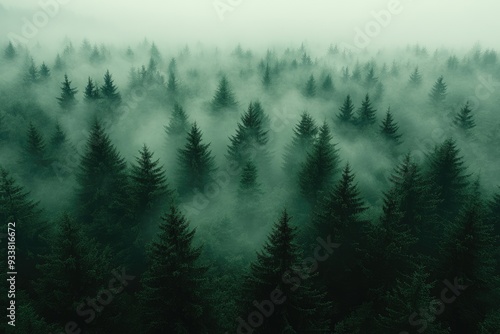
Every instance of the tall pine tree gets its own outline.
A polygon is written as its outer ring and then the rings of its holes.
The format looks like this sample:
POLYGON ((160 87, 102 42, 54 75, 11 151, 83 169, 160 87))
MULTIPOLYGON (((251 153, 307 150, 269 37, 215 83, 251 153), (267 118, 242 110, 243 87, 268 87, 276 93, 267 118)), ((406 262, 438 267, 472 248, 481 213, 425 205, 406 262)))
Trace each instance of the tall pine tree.
POLYGON ((196 190, 202 191, 207 183, 211 180, 213 172, 216 170, 214 159, 209 148, 211 144, 204 144, 202 141, 202 133, 195 122, 187 136, 187 141, 184 147, 178 150, 178 189, 181 196, 191 195, 196 190))
POLYGON ((144 325, 143 332, 156 334, 165 333, 210 333, 214 332, 212 316, 207 296, 206 281, 206 268, 199 263, 201 248, 194 245, 195 230, 190 229, 188 221, 173 205, 169 212, 161 217, 160 230, 157 237, 152 243, 149 249, 149 258, 148 269, 142 278, 141 283, 140 300, 144 325))
POLYGON ((251 264, 250 272, 245 279, 242 306, 243 314, 256 314, 256 310, 250 306, 253 299, 254 308, 259 301, 268 300, 270 295, 277 295, 280 302, 272 305, 274 312, 267 316, 258 313, 263 320, 257 322, 255 317, 250 316, 246 319, 239 318, 239 327, 238 331, 242 332, 244 325, 255 333, 304 333, 329 332, 329 318, 331 311, 331 304, 326 300, 325 295, 316 289, 312 284, 312 280, 302 280, 294 273, 294 269, 299 268, 301 256, 299 247, 296 243, 296 227, 292 226, 290 222, 291 218, 285 210, 273 227, 272 231, 263 247, 262 251, 257 253, 257 260, 251 264))
POLYGON ((75 95, 77 94, 78 90, 75 88, 71 87, 71 80, 70 82, 66 73, 64 76, 64 81, 60 84, 62 84, 61 89, 61 93, 60 97, 57 98, 59 105, 63 110, 68 111, 73 109, 76 104, 76 100, 75 95))

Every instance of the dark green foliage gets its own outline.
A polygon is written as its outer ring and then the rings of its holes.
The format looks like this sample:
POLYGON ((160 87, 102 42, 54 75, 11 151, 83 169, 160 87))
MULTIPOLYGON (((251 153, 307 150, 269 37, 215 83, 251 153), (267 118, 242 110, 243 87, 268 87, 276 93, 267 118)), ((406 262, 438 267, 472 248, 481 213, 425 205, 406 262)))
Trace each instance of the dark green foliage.
POLYGON ((121 96, 113 80, 111 75, 108 70, 107 70, 104 76, 104 83, 101 87, 100 89, 102 97, 109 105, 114 106, 121 103, 121 96))
POLYGON ((304 95, 309 98, 311 98, 315 96, 316 94, 316 82, 314 76, 311 74, 305 86, 304 91, 304 95))
POLYGON ((190 132, 187 135, 187 141, 184 147, 178 150, 178 190, 181 195, 191 195, 195 190, 202 191, 207 183, 211 180, 213 172, 216 170, 214 159, 210 150, 209 151, 210 144, 204 144, 202 141, 202 133, 195 122, 191 128, 190 132))
POLYGON ((421 85, 422 81, 422 77, 417 66, 414 70, 410 75, 409 80, 409 84, 414 87, 417 87, 421 85))
POLYGON ((494 194, 492 199, 488 202, 489 213, 488 217, 489 221, 493 224, 495 231, 495 235, 499 236, 500 238, 500 193, 495 193, 497 194, 494 194))
POLYGON ((264 130, 263 121, 263 111, 259 102, 251 102, 246 112, 242 115, 241 120, 237 125, 236 134, 230 137, 231 144, 228 147, 228 151, 225 157, 232 163, 236 163, 240 166, 244 166, 248 160, 252 161, 258 165, 265 163, 268 159, 268 153, 266 149, 266 145, 268 141, 268 132, 264 130))
POLYGON ((453 139, 447 139, 440 145, 436 147, 434 151, 429 157, 429 165, 427 173, 434 192, 438 194, 438 198, 439 202, 437 208, 437 213, 444 219, 451 219, 456 215, 458 208, 460 208, 464 199, 466 189, 469 183, 468 179, 469 175, 466 172, 466 168, 464 164, 463 158, 453 139))
POLYGON ((10 43, 10 40, 7 46, 4 51, 4 56, 6 59, 11 60, 15 59, 17 55, 17 53, 11 41, 10 43))
POLYGON ((436 106, 440 106, 444 101, 446 97, 447 93, 447 86, 444 80, 443 76, 440 76, 435 83, 432 88, 431 92, 429 93, 429 97, 432 105, 436 106))
POLYGON ((365 98, 362 102, 360 109, 358 109, 358 115, 356 119, 356 124, 361 127, 363 127, 371 125, 375 123, 376 121, 376 112, 377 110, 373 108, 368 94, 366 94, 365 98))
MULTIPOLYGON (((4 169, 0 166, 0 219, 3 233, 7 233, 8 227, 15 228, 16 261, 15 268, 20 272, 24 272, 23 276, 17 276, 16 289, 28 289, 28 282, 36 276, 34 266, 36 262, 33 255, 43 251, 46 245, 42 238, 47 232, 47 225, 41 218, 41 211, 38 203, 31 200, 30 195, 24 188, 18 185, 16 180, 4 169), (8 226, 8 222, 15 223, 15 225, 8 226)), ((6 242, 5 238, 2 243, 6 242)))
POLYGON ((132 165, 130 173, 131 183, 131 196, 134 204, 133 209, 137 216, 140 217, 145 213, 154 209, 161 205, 165 205, 170 200, 172 200, 173 193, 168 188, 167 180, 163 168, 159 163, 159 160, 153 160, 153 154, 145 144, 139 152, 140 156, 136 158, 136 164, 132 165))
POLYGON ((464 131, 467 132, 476 126, 472 113, 472 110, 469 104, 468 100, 465 105, 461 109, 459 113, 456 116, 454 120, 454 124, 464 131))
POLYGON ((182 106, 176 103, 174 106, 173 112, 168 125, 165 128, 166 134, 174 140, 179 136, 185 137, 190 128, 187 115, 182 106))
POLYGON ((497 263, 495 257, 495 252, 498 248, 498 236, 494 236, 492 224, 486 220, 485 210, 479 190, 479 183, 476 182, 461 211, 452 224, 448 225, 445 241, 441 251, 443 255, 439 268, 440 278, 460 282, 460 286, 465 286, 453 304, 446 308, 444 316, 453 332, 461 331, 473 333, 477 331, 477 325, 485 312, 495 306, 500 296, 498 289, 499 279, 495 274, 497 263))
POLYGON ((96 294, 100 286, 111 272, 111 268, 109 264, 109 252, 98 248, 95 241, 89 239, 81 230, 81 225, 77 223, 68 215, 64 215, 57 223, 56 231, 51 236, 50 250, 47 254, 41 255, 37 268, 42 274, 33 282, 39 298, 40 308, 45 311, 41 314, 48 320, 64 324, 73 314, 77 306, 87 297, 96 294))
POLYGON ((61 89, 61 93, 60 97, 57 98, 59 105, 63 110, 68 111, 72 110, 76 104, 76 100, 75 96, 78 92, 76 88, 71 87, 71 81, 69 81, 68 77, 65 73, 64 77, 64 81, 60 84, 62 84, 61 89))
POLYGON ((99 121, 95 120, 92 125, 80 163, 79 170, 77 175, 78 187, 77 195, 79 210, 78 220, 85 224, 86 228, 92 232, 92 236, 97 236, 98 241, 109 245, 110 237, 120 231, 125 232, 129 231, 126 226, 119 227, 124 223, 123 218, 128 210, 128 190, 126 164, 115 148, 99 121))
POLYGON ((396 285, 385 296, 385 309, 375 318, 376 328, 375 333, 397 333, 404 332, 412 333, 416 331, 437 334, 443 334, 450 333, 437 321, 432 321, 433 318, 425 318, 425 314, 429 314, 427 310, 437 302, 431 295, 431 290, 434 286, 429 283, 429 277, 424 267, 419 267, 416 271, 402 279, 398 279, 396 285))
POLYGON ((339 108, 340 112, 341 113, 337 114, 337 118, 342 122, 348 122, 353 121, 354 111, 354 105, 351 98, 349 94, 348 94, 341 107, 339 108))
POLYGON ((26 156, 25 161, 29 166, 31 171, 35 172, 39 172, 46 167, 48 162, 47 157, 46 146, 45 141, 37 128, 30 122, 27 133, 26 152, 26 156))
POLYGON ((84 98, 86 102, 89 102, 94 101, 99 99, 100 97, 99 89, 96 83, 89 77, 88 80, 87 84, 84 91, 84 98))
MULTIPOLYGON (((418 239, 412 232, 412 227, 407 224, 403 219, 405 213, 401 209, 401 197, 396 188, 392 188, 384 197, 383 212, 377 225, 371 226, 371 230, 368 234, 368 249, 364 250, 364 267, 369 273, 369 287, 373 293, 378 294, 382 291, 387 291, 395 282, 397 278, 402 278, 400 273, 411 273, 415 268, 416 259, 413 253, 414 246, 418 239)), ((376 297, 383 297, 379 295, 376 297)))
POLYGON ((310 114, 303 111, 300 121, 293 130, 294 134, 291 144, 287 145, 285 149, 284 161, 283 168, 289 176, 295 180, 302 164, 306 161, 308 153, 312 151, 318 132, 318 128, 310 114))
POLYGON ((319 208, 315 216, 314 225, 319 235, 327 236, 329 235, 337 239, 348 239, 353 240, 360 237, 363 227, 364 221, 359 218, 366 208, 362 199, 357 185, 354 181, 355 177, 351 169, 349 164, 346 164, 342 171, 342 175, 340 180, 335 185, 321 200, 319 208))
POLYGON ((237 105, 237 103, 226 76, 222 76, 222 78, 220 79, 218 87, 214 96, 211 103, 214 111, 227 108, 235 108, 237 105))
POLYGON ((299 187, 303 197, 313 204, 331 184, 338 169, 339 157, 336 145, 331 143, 332 137, 326 121, 319 130, 318 138, 313 147, 311 152, 308 153, 306 161, 303 164, 299 173, 299 187))
POLYGON ((393 194, 397 194, 398 205, 397 209, 401 214, 400 223, 408 228, 411 232, 413 236, 418 238, 420 243, 419 250, 433 248, 429 246, 436 244, 436 217, 434 217, 435 208, 437 204, 437 197, 430 185, 422 173, 420 168, 417 163, 413 160, 410 154, 406 154, 402 162, 396 166, 389 178, 391 185, 389 193, 393 194))
POLYGON ((149 259, 148 268, 141 281, 142 288, 140 296, 143 324, 142 333, 209 333, 213 332, 209 303, 207 302, 206 277, 207 268, 201 265, 198 260, 202 249, 194 246, 193 242, 195 231, 190 229, 188 221, 173 205, 169 212, 161 217, 160 230, 157 237, 152 243, 149 249, 149 259))
POLYGON ((380 126, 380 131, 383 136, 388 139, 396 143, 396 144, 400 144, 401 143, 400 139, 402 135, 398 132, 399 128, 396 122, 395 122, 389 107, 387 110, 386 115, 380 126))
POLYGON ((296 243, 296 228, 290 224, 291 217, 284 210, 278 221, 274 224, 273 229, 261 251, 257 253, 257 259, 251 265, 250 273, 245 279, 242 306, 242 321, 251 321, 246 316, 255 310, 251 305, 254 300, 258 302, 268 300, 273 291, 279 291, 280 299, 284 301, 279 304, 274 304, 274 312, 268 317, 264 317, 263 323, 255 328, 254 333, 304 333, 329 332, 329 316, 331 312, 331 304, 326 300, 325 295, 313 287, 311 280, 300 280, 292 270, 300 267, 301 254, 296 243))

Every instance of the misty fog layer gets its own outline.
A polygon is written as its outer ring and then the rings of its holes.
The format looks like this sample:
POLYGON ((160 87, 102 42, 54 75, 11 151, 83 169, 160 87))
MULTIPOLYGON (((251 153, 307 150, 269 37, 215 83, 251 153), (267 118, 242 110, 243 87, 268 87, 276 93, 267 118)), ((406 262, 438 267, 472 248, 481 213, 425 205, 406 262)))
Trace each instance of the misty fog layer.
POLYGON ((390 333, 485 334, 500 333, 500 179, 500 113, 500 64, 497 52, 497 3, 490 1, 316 1, 252 0, 108 2, 59 0, 0 1, 0 199, 1 287, 0 302, 6 313, 0 326, 4 333, 267 333, 390 333))

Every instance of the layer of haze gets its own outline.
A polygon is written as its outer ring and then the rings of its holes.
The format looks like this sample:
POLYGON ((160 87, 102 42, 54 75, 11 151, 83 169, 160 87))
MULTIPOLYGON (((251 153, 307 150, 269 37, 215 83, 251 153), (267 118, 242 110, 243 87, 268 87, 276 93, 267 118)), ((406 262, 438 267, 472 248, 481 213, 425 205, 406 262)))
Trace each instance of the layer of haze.
POLYGON ((369 39, 369 46, 403 45, 417 43, 425 44, 429 47, 458 47, 478 42, 485 47, 497 48, 499 43, 496 34, 500 25, 497 14, 500 4, 494 0, 462 1, 442 0, 438 1, 426 0, 338 0, 334 1, 324 0, 305 1, 299 0, 158 0, 124 1, 110 0, 106 1, 90 0, 85 1, 69 0, 1 0, 0 5, 0 38, 4 39, 10 33, 21 35, 26 21, 33 22, 33 17, 41 8, 41 3, 60 3, 58 12, 29 42, 61 41, 64 37, 75 38, 88 38, 104 42, 129 43, 132 39, 139 40, 147 37, 160 43, 182 44, 200 42, 221 45, 228 42, 230 46, 240 42, 252 47, 273 45, 278 42, 285 44, 302 42, 319 43, 343 42, 353 44, 358 34, 357 29, 364 30, 377 20, 372 12, 379 12, 393 6, 398 9, 398 14, 392 16, 369 39))

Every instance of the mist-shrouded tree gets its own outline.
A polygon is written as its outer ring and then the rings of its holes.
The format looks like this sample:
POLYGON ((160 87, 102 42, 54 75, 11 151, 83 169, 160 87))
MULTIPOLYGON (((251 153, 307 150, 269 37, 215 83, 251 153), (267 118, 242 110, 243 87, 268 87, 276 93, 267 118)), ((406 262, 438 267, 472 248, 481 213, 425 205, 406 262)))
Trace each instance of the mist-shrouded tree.
POLYGON ((458 127, 463 131, 467 133, 473 128, 476 126, 469 101, 466 102, 466 103, 455 117, 454 122, 454 124, 458 127))
POLYGON ((455 141, 451 138, 444 141, 441 145, 437 146, 429 156, 427 175, 432 187, 438 198, 437 212, 440 217, 446 220, 450 220, 457 214, 461 207, 465 198, 466 190, 469 184, 469 175, 465 166, 464 158, 460 155, 460 151, 457 146, 455 141))
POLYGON ((87 84, 84 91, 84 98, 86 102, 91 102, 100 99, 100 94, 99 89, 96 83, 89 77, 88 78, 87 84))
POLYGON ((38 82, 40 78, 40 75, 39 70, 34 61, 32 57, 31 57, 29 58, 28 58, 26 66, 27 66, 27 69, 24 76, 24 81, 26 84, 30 84, 38 82))
POLYGON ((268 162, 269 154, 266 148, 266 145, 268 141, 268 131, 265 130, 263 124, 264 119, 263 116, 264 114, 259 102, 251 102, 246 112, 242 115, 241 120, 237 125, 236 134, 230 137, 230 144, 227 152, 226 157, 231 163, 235 163, 243 167, 247 161, 252 161, 259 167, 268 162))
POLYGON ((425 314, 421 314, 422 311, 426 312, 435 302, 432 292, 433 286, 429 281, 429 275, 424 267, 422 266, 410 274, 407 274, 404 278, 398 279, 395 285, 384 297, 384 302, 385 306, 382 312, 375 317, 375 325, 376 333, 406 332, 410 333, 416 331, 437 334, 448 334, 448 332, 438 319, 430 318, 424 318, 425 314))
POLYGON ((42 135, 34 124, 30 122, 27 133, 26 151, 27 157, 27 162, 30 162, 33 167, 37 168, 41 168, 45 167, 47 162, 46 158, 46 144, 44 139, 42 135))
POLYGON ((338 119, 342 122, 352 122, 354 119, 354 105, 352 101, 351 96, 348 94, 341 107, 339 108, 340 112, 341 113, 337 114, 337 119, 338 119))
POLYGON ((88 238, 81 229, 81 225, 74 221, 69 215, 65 214, 58 220, 55 231, 51 236, 50 250, 46 253, 39 256, 37 268, 44 275, 39 275, 33 284, 40 304, 39 308, 43 311, 42 315, 51 322, 64 323, 74 314, 76 308, 86 297, 94 295, 111 271, 109 260, 109 251, 105 249, 100 249, 95 241, 88 238))
POLYGON ((333 92, 334 91, 334 87, 332 78, 330 74, 327 74, 323 80, 322 85, 321 83, 321 88, 323 92, 323 93, 328 94, 333 92))
POLYGON ((324 191, 332 184, 334 177, 338 170, 339 159, 337 146, 331 143, 332 137, 330 130, 326 122, 320 127, 318 137, 310 153, 308 153, 306 161, 302 165, 299 175, 299 185, 300 191, 303 196, 309 203, 314 204, 324 191))
POLYGON ((61 54, 57 54, 54 64, 53 70, 60 71, 64 70, 65 66, 66 66, 65 62, 60 55, 61 54))
POLYGON ((262 83, 265 89, 269 89, 272 83, 271 73, 270 68, 268 62, 266 65, 262 79, 262 83))
POLYGON ((16 58, 17 54, 17 52, 14 46, 10 40, 6 47, 4 50, 4 57, 9 60, 12 60, 16 58))
POLYGON ((356 120, 356 124, 360 127, 364 127, 372 125, 376 122, 376 112, 377 110, 373 108, 372 103, 368 94, 366 94, 361 106, 358 110, 358 114, 356 120))
POLYGON ((409 80, 409 84, 414 87, 418 87, 421 85, 422 81, 422 77, 419 71, 418 65, 410 75, 409 80))
POLYGON ((61 84, 61 92, 60 97, 57 98, 59 106, 60 106, 62 110, 68 111, 72 110, 75 106, 77 102, 75 96, 76 95, 78 91, 77 89, 72 87, 71 84, 72 83, 68 78, 67 74, 64 75, 64 80, 61 84))
POLYGON ((358 61, 355 65, 354 70, 353 70, 351 75, 351 79, 356 82, 360 82, 361 80, 361 74, 362 76, 361 70, 361 66, 358 61))
POLYGON ((378 82, 378 78, 375 75, 374 69, 372 65, 368 71, 366 75, 364 84, 366 88, 371 88, 375 86, 378 82))
POLYGON ((293 130, 294 135, 290 144, 285 147, 283 170, 295 181, 296 178, 302 164, 306 161, 308 153, 312 151, 318 132, 318 128, 314 120, 308 112, 302 112, 300 121, 293 130))
POLYGON ((395 122, 391 112, 390 107, 387 110, 386 115, 380 126, 380 132, 385 138, 390 140, 397 144, 401 144, 401 139, 400 139, 402 135, 399 132, 399 127, 396 122, 395 122))
POLYGON ((208 268, 200 264, 201 248, 194 245, 195 230, 191 229, 187 220, 173 205, 169 211, 161 217, 160 230, 156 238, 149 247, 148 256, 148 268, 141 280, 141 289, 139 297, 144 324, 143 333, 210 333, 215 331, 213 318, 208 298, 207 281, 206 273, 208 268))
POLYGON ((309 98, 315 97, 317 88, 316 85, 316 81, 314 77, 315 76, 311 74, 305 85, 304 90, 304 95, 309 98))
POLYGON ((296 240, 297 236, 296 228, 291 223, 291 218, 285 209, 276 223, 261 251, 257 253, 257 258, 251 265, 250 272, 246 277, 243 287, 242 302, 242 314, 245 314, 245 318, 238 318, 238 332, 253 330, 253 333, 304 333, 329 332, 330 328, 331 303, 327 301, 326 295, 314 286, 312 278, 302 280, 294 273, 294 269, 300 267, 301 253, 296 240), (246 315, 255 310, 257 301, 268 300, 274 291, 280 302, 274 304, 274 311, 268 316, 262 316, 263 320, 258 326, 254 326, 256 322, 246 315))
POLYGON ((452 223, 448 225, 440 254, 442 254, 439 270, 440 278, 459 283, 459 295, 453 303, 447 306, 443 316, 453 332, 463 331, 473 333, 477 331, 477 326, 487 312, 497 306, 497 301, 500 297, 500 291, 498 291, 499 278, 495 273, 498 265, 495 256, 498 250, 498 236, 494 235, 494 229, 492 225, 486 218, 486 212, 479 189, 479 182, 475 181, 468 195, 467 200, 452 223))
POLYGON ((155 212, 162 205, 168 204, 172 200, 173 192, 169 189, 165 172, 159 163, 159 159, 153 160, 153 154, 145 144, 136 158, 136 163, 132 165, 130 172, 131 183, 130 186, 130 192, 132 199, 134 213, 139 220, 146 213, 151 211, 155 212))
POLYGON ((107 103, 107 105, 111 107, 119 105, 121 102, 121 96, 116 85, 115 85, 109 70, 107 70, 104 76, 104 82, 100 89, 102 99, 107 103))
POLYGON ((96 119, 93 123, 81 159, 77 179, 78 184, 77 201, 79 209, 78 220, 84 223, 87 230, 100 242, 107 244, 114 242, 126 241, 123 235, 117 236, 117 231, 124 233, 129 232, 131 226, 123 226, 125 221, 124 216, 129 212, 128 195, 128 188, 126 163, 120 155, 106 133, 101 123, 96 119))
POLYGON ((213 111, 217 111, 223 109, 231 109, 237 107, 237 102, 234 95, 226 76, 224 75, 220 80, 216 91, 211 103, 213 111))
POLYGON ((351 77, 350 75, 349 68, 349 67, 345 66, 347 67, 342 67, 342 81, 345 83, 347 83, 351 77))
POLYGON ((195 121, 187 135, 186 144, 178 150, 178 188, 180 195, 185 196, 192 193, 196 190, 202 191, 207 183, 212 179, 212 175, 216 170, 214 158, 210 149, 210 143, 204 144, 202 140, 202 133, 195 121))
POLYGON ((178 90, 178 85, 179 87, 178 81, 176 77, 176 75, 174 71, 169 71, 169 74, 167 86, 167 91, 172 94, 175 94, 178 90))
POLYGON ((40 79, 41 80, 45 81, 46 80, 49 78, 50 78, 50 70, 48 66, 47 66, 44 61, 41 66, 39 71, 40 79))
POLYGON ((54 148, 58 148, 63 145, 67 142, 67 136, 65 132, 62 128, 60 123, 58 121, 55 126, 55 129, 51 137, 50 142, 50 146, 54 148))
POLYGON ((429 95, 430 100, 431 104, 435 106, 439 106, 443 103, 446 98, 447 94, 447 85, 444 81, 444 77, 440 76, 436 81, 433 86, 429 95))
POLYGON ((255 201, 261 193, 261 186, 258 181, 258 170, 256 165, 252 162, 248 161, 246 165, 243 168, 241 175, 239 184, 238 193, 239 197, 243 199, 255 201))
POLYGON ((168 137, 172 139, 171 142, 175 143, 176 140, 180 137, 184 138, 187 133, 190 129, 190 126, 186 112, 180 104, 176 103, 174 106, 173 111, 169 123, 165 128, 165 131, 168 137))

